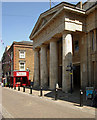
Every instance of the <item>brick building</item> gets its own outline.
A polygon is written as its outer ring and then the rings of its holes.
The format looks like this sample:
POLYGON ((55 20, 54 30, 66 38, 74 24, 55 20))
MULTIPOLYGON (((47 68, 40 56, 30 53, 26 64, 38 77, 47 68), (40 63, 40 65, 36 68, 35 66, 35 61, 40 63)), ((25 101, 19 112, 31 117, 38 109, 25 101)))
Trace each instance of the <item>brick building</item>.
POLYGON ((44 88, 48 87, 51 89, 55 89, 55 85, 57 82, 64 92, 68 92, 70 90, 71 86, 71 76, 69 71, 67 71, 69 65, 72 64, 75 68, 75 70, 73 70, 73 78, 72 76, 73 82, 72 80, 73 89, 77 89, 84 88, 87 86, 91 86, 96 87, 97 85, 97 1, 93 2, 88 2, 88 1, 83 4, 82 3, 82 2, 77 3, 76 5, 65 2, 63 2, 48 10, 40 15, 38 20, 35 25, 32 31, 30 36, 30 40, 33 40, 34 58, 35 58, 34 63, 35 67, 34 68, 35 75, 34 80, 34 86, 43 86, 44 88))
POLYGON ((26 41, 22 41, 20 42, 13 42, 13 43, 10 47, 6 47, 6 49, 3 55, 2 60, 2 61, 3 77, 6 78, 8 84, 9 83, 14 85, 12 86, 16 85, 21 84, 21 86, 24 84, 29 85, 31 80, 32 83, 33 81, 34 65, 34 61, 33 46, 32 42, 26 41))

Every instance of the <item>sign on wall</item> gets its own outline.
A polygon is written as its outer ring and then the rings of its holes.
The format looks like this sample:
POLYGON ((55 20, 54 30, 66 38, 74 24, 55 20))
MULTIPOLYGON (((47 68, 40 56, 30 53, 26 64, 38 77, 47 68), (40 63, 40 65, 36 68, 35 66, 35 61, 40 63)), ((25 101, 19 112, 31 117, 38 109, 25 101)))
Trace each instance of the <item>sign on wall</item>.
POLYGON ((16 76, 26 76, 26 72, 18 72, 17 71, 16 76))
POLYGON ((89 98, 93 98, 93 96, 94 88, 92 87, 86 87, 86 100, 89 98))

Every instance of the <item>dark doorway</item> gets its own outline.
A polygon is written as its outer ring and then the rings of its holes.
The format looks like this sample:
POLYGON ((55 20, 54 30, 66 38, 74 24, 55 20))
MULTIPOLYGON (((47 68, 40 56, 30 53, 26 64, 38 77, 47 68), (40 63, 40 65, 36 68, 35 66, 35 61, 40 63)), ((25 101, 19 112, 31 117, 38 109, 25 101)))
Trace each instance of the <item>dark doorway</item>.
POLYGON ((27 77, 22 77, 22 82, 21 80, 22 84, 27 84, 28 82, 27 77))
POLYGON ((75 68, 73 72, 73 81, 74 89, 80 89, 80 65, 74 65, 74 69, 75 68))
POLYGON ((58 84, 61 89, 62 87, 62 66, 59 66, 59 75, 58 84))

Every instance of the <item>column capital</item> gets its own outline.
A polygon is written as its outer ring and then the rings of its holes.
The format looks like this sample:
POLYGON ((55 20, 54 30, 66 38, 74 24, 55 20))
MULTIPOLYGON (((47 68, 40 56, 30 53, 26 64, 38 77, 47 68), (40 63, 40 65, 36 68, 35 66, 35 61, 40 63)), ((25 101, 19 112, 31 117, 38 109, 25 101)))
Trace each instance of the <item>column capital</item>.
POLYGON ((41 47, 47 47, 49 45, 45 44, 43 44, 39 47, 43 48, 41 47))
POLYGON ((38 48, 34 48, 33 50, 38 52, 40 49, 38 48))
POLYGON ((50 40, 50 42, 55 42, 59 40, 60 39, 56 37, 52 37, 50 40))
POLYGON ((63 35, 72 34, 72 32, 70 31, 63 31, 62 33, 62 37, 63 35))

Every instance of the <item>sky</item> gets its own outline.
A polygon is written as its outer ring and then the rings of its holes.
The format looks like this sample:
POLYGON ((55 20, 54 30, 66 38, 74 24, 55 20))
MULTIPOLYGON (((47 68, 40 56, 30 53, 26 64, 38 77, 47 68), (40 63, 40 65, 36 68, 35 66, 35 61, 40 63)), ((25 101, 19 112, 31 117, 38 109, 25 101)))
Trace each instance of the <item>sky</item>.
MULTIPOLYGON (((0 59, 1 59, 6 46, 8 46, 12 44, 14 40, 15 41, 30 41, 29 37, 32 30, 40 14, 44 12, 50 8, 50 4, 49 2, 45 2, 41 1, 40 2, 36 0, 38 2, 23 2, 23 0, 18 0, 22 2, 10 2, 13 0, 7 0, 7 3, 6 0, 1 0, 3 1, 1 5, 1 1, 0 4, 0 19, 2 16, 2 18, 0 22, 0 34, 1 32, 0 37, 1 40, 0 45, 0 59), (2 8, 1 6, 2 4, 2 8)), ((52 7, 58 4, 60 2, 58 1, 59 2, 52 2, 51 5, 52 7)), ((76 1, 78 2, 78 0, 72 0, 71 1, 65 0, 65 1, 69 2, 76 3, 76 1)), ((60 0, 61 3, 63 1, 61 0, 60 0)), ((32 1, 30 0, 29 0, 27 1, 32 1)))

